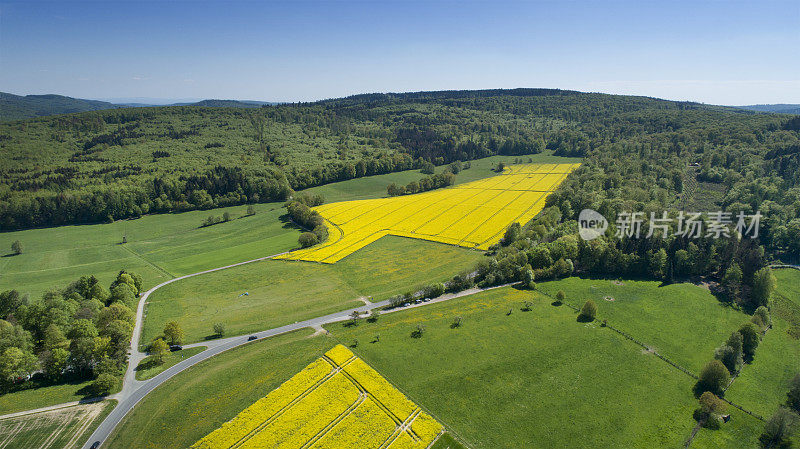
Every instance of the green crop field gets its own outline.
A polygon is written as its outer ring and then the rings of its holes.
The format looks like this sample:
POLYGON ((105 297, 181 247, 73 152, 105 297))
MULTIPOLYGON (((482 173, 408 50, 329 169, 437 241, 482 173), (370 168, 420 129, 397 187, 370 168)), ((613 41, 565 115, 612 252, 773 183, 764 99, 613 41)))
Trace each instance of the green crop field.
POLYGON ((559 290, 565 291, 567 302, 580 308, 586 300, 591 299, 598 305, 598 319, 607 319, 609 324, 626 332, 695 374, 713 357, 714 349, 725 341, 732 332, 738 329, 741 324, 749 320, 749 316, 721 304, 707 289, 686 283, 668 285, 661 287, 659 282, 626 280, 622 282, 606 279, 583 279, 575 277, 538 284, 541 291, 554 297, 559 290))
MULTIPOLYGON (((336 324, 326 326, 330 336, 314 336, 310 329, 266 340, 232 350, 177 375, 146 398, 124 422, 115 435, 110 447, 125 447, 125 443, 146 447, 183 447, 193 443, 282 382, 334 344, 359 344, 351 349, 415 401, 443 422, 451 433, 473 448, 550 447, 555 440, 565 447, 681 447, 695 425, 691 415, 697 403, 692 394, 693 379, 597 322, 578 323, 574 312, 566 306, 552 306, 550 297, 534 292, 503 288, 423 307, 383 314, 376 323, 363 322, 354 328, 336 324), (419 323, 426 327, 421 339, 410 336, 419 323), (532 311, 521 311, 525 299, 533 302, 532 311), (460 328, 450 327, 456 316, 463 318, 460 328)), ((691 447, 709 447, 724 443, 733 448, 736 441, 755 441, 762 424, 746 415, 734 413, 734 421, 717 432, 702 430, 691 447)), ((631 332, 647 329, 649 315, 631 313, 615 317, 615 323, 631 332)), ((726 309, 716 307, 714 298, 707 293, 704 319, 726 326, 731 322, 726 309)), ((717 344, 715 338, 698 332, 683 335, 678 342, 694 347, 717 344)), ((637 285, 638 295, 660 298, 662 293, 657 283, 637 285)), ((574 280, 590 286, 595 280, 574 280)), ((703 289, 687 284, 686 289, 703 289)))
POLYGON ((234 335, 267 329, 361 305, 360 297, 372 296, 376 301, 426 283, 445 280, 462 270, 469 269, 482 256, 481 252, 419 240, 396 237, 385 237, 333 265, 302 262, 268 260, 245 265, 183 280, 170 284, 158 290, 149 299, 142 343, 146 343, 159 334, 167 322, 176 320, 185 331, 187 342, 201 341, 211 335, 213 324, 220 322, 226 325, 228 334, 234 335))

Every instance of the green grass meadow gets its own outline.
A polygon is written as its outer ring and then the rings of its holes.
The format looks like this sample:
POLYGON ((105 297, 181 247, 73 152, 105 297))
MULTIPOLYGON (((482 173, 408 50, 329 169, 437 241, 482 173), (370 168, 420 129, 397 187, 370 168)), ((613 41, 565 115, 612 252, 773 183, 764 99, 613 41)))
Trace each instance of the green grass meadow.
MULTIPOLYGON (((118 428, 109 447, 187 447, 273 389, 336 343, 359 344, 351 349, 446 426, 449 433, 470 448, 553 447, 556 440, 559 447, 682 447, 695 424, 691 413, 698 405, 692 394, 693 379, 597 322, 579 323, 574 312, 566 306, 553 306, 550 298, 537 292, 502 288, 441 303, 383 314, 376 323, 363 322, 354 328, 337 323, 326 327, 331 334, 313 336, 310 329, 264 340, 226 352, 177 375, 142 401, 118 428), (421 339, 410 336, 419 323, 426 327, 421 339), (526 299, 533 302, 532 310, 525 312, 520 309, 526 299), (461 327, 450 327, 456 316, 462 317, 461 327)), ((755 441, 761 422, 734 412, 734 421, 717 432, 702 430, 691 447, 736 447, 735 442, 755 441)), ((632 313, 617 317, 615 323, 627 329, 645 329, 649 316, 632 313)), ((715 307, 716 300, 708 294, 705 319, 727 323, 726 311, 715 307)), ((681 341, 693 347, 710 338, 702 333, 689 333, 681 341)), ((655 285, 638 285, 639 294, 660 297, 662 291, 655 285)))
POLYGON ((228 335, 237 335, 271 328, 331 313, 364 304, 358 297, 371 296, 376 301, 426 283, 445 280, 462 270, 471 268, 481 256, 481 252, 425 241, 387 236, 334 264, 323 264, 299 261, 266 260, 178 281, 159 289, 149 297, 142 341, 146 343, 158 336, 167 322, 176 320, 186 332, 186 342, 201 341, 211 336, 214 323, 220 322, 225 324, 228 335))
MULTIPOLYGON (((767 331, 757 349, 752 363, 745 366, 736 380, 725 394, 727 398, 768 419, 778 408, 786 402, 790 381, 795 375, 800 374, 800 341, 788 333, 790 325, 779 312, 773 315, 773 328, 767 331)), ((789 301, 795 306, 800 306, 800 271, 789 269, 773 270, 778 281, 773 301, 773 309, 788 308, 790 305, 783 305, 780 301, 789 301)))
POLYGON ((24 245, 21 255, 0 257, 0 290, 16 289, 36 298, 49 289, 61 288, 83 275, 95 275, 106 287, 115 277, 119 270, 124 269, 142 274, 144 285, 148 288, 176 276, 287 251, 297 246, 298 229, 281 221, 279 217, 285 213, 281 203, 255 204, 256 215, 245 216, 247 207, 243 206, 175 214, 151 215, 135 220, 125 220, 107 224, 73 226, 0 233, 0 254, 10 253, 11 242, 18 240, 24 245), (199 227, 208 215, 221 216, 226 211, 231 214, 232 221, 207 227, 199 227), (127 236, 127 244, 121 245, 122 237, 127 236))
POLYGON ((157 363, 153 356, 149 356, 143 359, 136 368, 136 372, 135 376, 137 380, 147 380, 157 375, 174 365, 203 351, 208 348, 202 346, 200 347, 195 347, 167 353, 163 358, 162 364, 157 363))
POLYGON ((609 279, 584 279, 574 277, 561 280, 537 284, 537 288, 554 297, 559 290, 565 291, 567 302, 579 308, 590 298, 598 305, 598 320, 607 319, 609 324, 631 335, 680 365, 697 374, 707 362, 713 358, 714 349, 727 340, 730 334, 751 318, 747 315, 723 305, 705 288, 686 283, 672 284, 664 286, 655 281, 626 280, 619 282, 609 279))

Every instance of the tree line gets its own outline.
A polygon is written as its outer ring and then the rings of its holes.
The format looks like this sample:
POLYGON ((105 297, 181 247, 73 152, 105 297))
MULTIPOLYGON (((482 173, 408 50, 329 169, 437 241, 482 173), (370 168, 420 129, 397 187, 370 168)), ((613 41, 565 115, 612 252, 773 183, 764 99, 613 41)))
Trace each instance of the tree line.
POLYGON ((115 388, 127 365, 127 353, 135 320, 134 311, 143 286, 141 276, 121 270, 115 280, 105 289, 94 276, 84 276, 60 290, 51 290, 35 301, 13 289, 0 293, 0 390, 4 393, 41 385, 62 383, 68 381, 94 379, 86 395, 103 395, 115 388))

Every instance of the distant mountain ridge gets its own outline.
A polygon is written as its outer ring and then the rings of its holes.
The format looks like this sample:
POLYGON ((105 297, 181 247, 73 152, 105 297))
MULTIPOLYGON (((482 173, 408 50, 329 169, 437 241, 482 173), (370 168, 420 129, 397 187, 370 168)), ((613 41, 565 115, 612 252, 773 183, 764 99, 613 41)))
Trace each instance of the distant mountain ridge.
POLYGON ((94 100, 78 99, 70 97, 52 94, 46 95, 33 95, 21 96, 0 92, 0 121, 6 121, 30 118, 42 116, 118 108, 121 106, 106 102, 94 100))
POLYGON ((191 103, 176 103, 164 105, 140 104, 118 104, 105 101, 82 99, 53 94, 41 95, 31 95, 21 96, 8 93, 0 92, 0 121, 12 121, 45 116, 110 109, 134 107, 188 106, 215 107, 259 108, 263 105, 274 105, 279 103, 248 100, 231 100, 209 99, 191 103))
POLYGON ((737 108, 760 112, 777 113, 800 114, 800 104, 761 104, 757 105, 753 105, 737 106, 737 108))

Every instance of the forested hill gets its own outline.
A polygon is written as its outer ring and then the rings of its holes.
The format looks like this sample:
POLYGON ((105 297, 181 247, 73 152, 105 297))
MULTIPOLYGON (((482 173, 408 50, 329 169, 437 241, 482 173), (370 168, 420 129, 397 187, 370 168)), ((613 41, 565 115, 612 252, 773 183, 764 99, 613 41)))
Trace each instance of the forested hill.
POLYGON ((800 114, 800 104, 761 104, 759 105, 754 105, 738 106, 738 108, 760 112, 778 113, 793 114, 800 114))
POLYGON ((283 200, 291 191, 344 179, 420 167, 425 160, 440 164, 498 154, 519 155, 550 151, 558 155, 586 157, 586 164, 565 184, 569 197, 553 196, 570 216, 585 207, 615 209, 625 206, 639 210, 676 205, 685 184, 695 187, 697 181, 718 195, 711 202, 724 207, 745 205, 751 209, 767 203, 771 212, 765 238, 782 247, 796 227, 800 241, 798 177, 800 173, 800 118, 649 98, 542 89, 507 90, 424 92, 405 94, 369 94, 312 103, 263 106, 259 108, 154 107, 106 110, 0 124, 0 227, 4 230, 135 217, 139 215, 256 202, 283 200), (687 170, 692 161, 701 166, 687 170))
POLYGON ((58 95, 33 95, 21 96, 0 92, 0 121, 17 120, 43 116, 109 109, 118 108, 119 105, 101 101, 80 99, 58 95))

